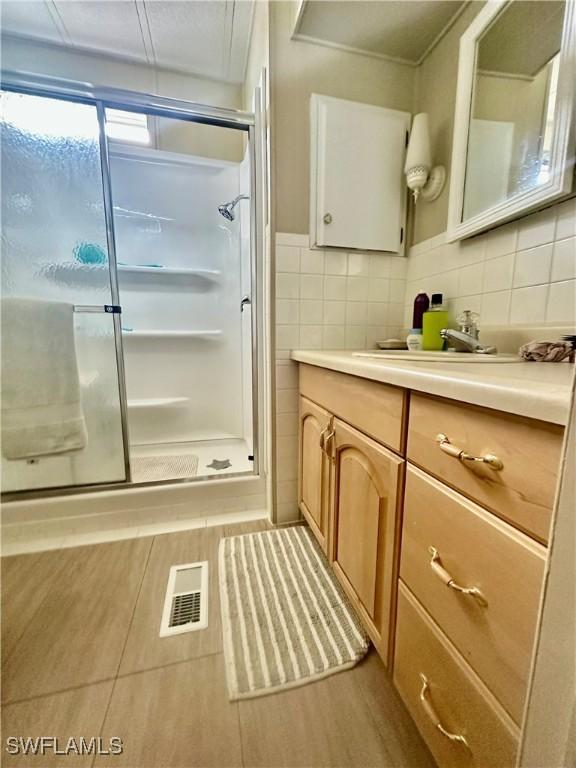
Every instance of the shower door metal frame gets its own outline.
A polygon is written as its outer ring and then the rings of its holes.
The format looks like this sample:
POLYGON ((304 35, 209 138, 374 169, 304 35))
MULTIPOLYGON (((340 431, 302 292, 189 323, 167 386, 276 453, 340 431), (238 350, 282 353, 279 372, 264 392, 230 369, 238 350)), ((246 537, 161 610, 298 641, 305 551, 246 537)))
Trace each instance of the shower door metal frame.
POLYGON ((260 241, 262 206, 257 204, 263 191, 258 188, 256 119, 253 113, 151 94, 4 69, 0 74, 0 88, 14 92, 87 104, 96 107, 99 126, 99 141, 112 303, 120 305, 115 241, 111 177, 107 137, 105 131, 105 109, 109 108, 140 112, 147 115, 165 117, 245 131, 248 135, 251 181, 250 212, 251 230, 250 234, 251 304, 252 394, 253 472, 232 473, 219 477, 212 476, 189 478, 180 478, 135 484, 131 482, 125 373, 120 314, 113 313, 113 317, 126 479, 119 481, 34 489, 2 493, 2 500, 11 501, 72 495, 103 490, 119 490, 207 481, 219 482, 261 475, 260 392, 258 373, 259 349, 259 289, 257 271, 262 245, 260 241))

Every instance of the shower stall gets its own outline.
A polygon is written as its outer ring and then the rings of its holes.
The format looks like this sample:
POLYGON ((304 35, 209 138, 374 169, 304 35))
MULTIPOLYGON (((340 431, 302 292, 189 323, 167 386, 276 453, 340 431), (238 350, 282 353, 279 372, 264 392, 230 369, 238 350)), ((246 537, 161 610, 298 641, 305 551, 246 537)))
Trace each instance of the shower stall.
POLYGON ((255 118, 252 114, 83 84, 5 73, 0 94, 2 143, 2 337, 10 341, 2 367, 3 401, 2 490, 14 498, 108 488, 258 474, 258 280, 255 118), (62 440, 62 415, 72 407, 66 400, 75 400, 73 428, 79 429, 77 442, 62 440), (68 309, 73 332, 68 337, 53 318, 68 309), (63 372, 71 372, 79 394, 69 381, 62 382, 63 372))

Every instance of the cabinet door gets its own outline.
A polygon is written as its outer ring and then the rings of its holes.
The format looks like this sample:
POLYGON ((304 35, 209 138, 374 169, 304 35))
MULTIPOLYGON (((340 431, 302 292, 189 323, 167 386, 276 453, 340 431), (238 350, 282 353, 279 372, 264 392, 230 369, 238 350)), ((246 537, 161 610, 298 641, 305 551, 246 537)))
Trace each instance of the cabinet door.
POLYGON ((402 247, 406 200, 406 189, 403 171, 406 141, 410 125, 409 113, 323 96, 313 95, 311 105, 311 237, 313 245, 399 252, 402 247))
POLYGON ((395 543, 401 484, 404 468, 404 461, 374 441, 342 422, 335 420, 335 435, 333 443, 334 466, 332 499, 334 569, 343 586, 359 612, 370 635, 386 664, 388 657, 390 624, 393 607, 393 587, 396 577, 397 566, 395 554, 395 543))
POLYGON ((301 511, 324 551, 327 552, 329 485, 330 462, 323 448, 325 436, 329 433, 332 419, 332 415, 304 397, 300 397, 299 482, 299 507, 301 511))

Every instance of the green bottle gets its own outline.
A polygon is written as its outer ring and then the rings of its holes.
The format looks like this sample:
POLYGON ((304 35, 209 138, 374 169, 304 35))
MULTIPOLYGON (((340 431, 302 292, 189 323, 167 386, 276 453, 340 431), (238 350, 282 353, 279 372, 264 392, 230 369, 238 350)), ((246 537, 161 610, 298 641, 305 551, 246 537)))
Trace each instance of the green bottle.
POLYGON ((436 351, 443 350, 445 341, 440 334, 441 330, 448 327, 448 313, 443 306, 443 294, 432 294, 430 309, 423 314, 423 350, 430 351, 436 351))

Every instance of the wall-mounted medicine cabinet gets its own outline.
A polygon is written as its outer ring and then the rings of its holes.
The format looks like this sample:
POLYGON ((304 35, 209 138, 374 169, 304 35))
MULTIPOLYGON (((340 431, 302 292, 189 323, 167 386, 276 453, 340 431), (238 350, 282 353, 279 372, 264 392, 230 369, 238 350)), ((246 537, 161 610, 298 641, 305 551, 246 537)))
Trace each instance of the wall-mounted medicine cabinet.
POLYGON ((311 144, 310 239, 311 247, 356 249, 402 253, 404 248, 407 193, 403 169, 411 118, 410 113, 314 94, 311 97, 311 144))
POLYGON ((448 239, 452 241, 467 237, 518 217, 568 195, 572 189, 574 170, 574 119, 576 64, 576 17, 574 0, 535 0, 531 3, 512 0, 492 0, 483 7, 462 37, 460 44, 448 221, 448 239))

